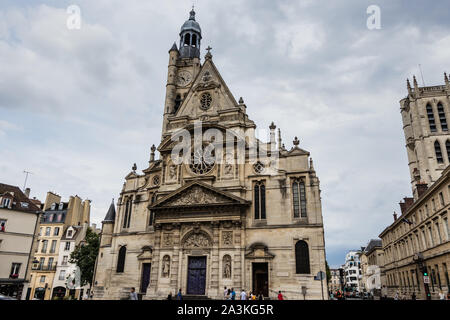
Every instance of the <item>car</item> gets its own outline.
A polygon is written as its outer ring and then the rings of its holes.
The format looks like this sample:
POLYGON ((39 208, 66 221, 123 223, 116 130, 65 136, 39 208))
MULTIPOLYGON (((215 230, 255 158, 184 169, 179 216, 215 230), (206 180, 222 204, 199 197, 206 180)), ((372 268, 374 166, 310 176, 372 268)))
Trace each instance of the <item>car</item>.
POLYGON ((0 294, 0 300, 16 300, 18 299, 8 296, 7 296, 0 294))

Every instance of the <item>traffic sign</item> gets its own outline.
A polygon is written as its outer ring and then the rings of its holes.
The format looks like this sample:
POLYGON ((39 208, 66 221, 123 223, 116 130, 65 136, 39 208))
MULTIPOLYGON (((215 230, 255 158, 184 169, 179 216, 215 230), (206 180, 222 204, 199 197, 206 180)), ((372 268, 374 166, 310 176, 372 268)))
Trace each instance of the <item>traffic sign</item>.
POLYGON ((430 282, 430 277, 429 276, 425 276, 423 277, 424 283, 429 284, 430 282))

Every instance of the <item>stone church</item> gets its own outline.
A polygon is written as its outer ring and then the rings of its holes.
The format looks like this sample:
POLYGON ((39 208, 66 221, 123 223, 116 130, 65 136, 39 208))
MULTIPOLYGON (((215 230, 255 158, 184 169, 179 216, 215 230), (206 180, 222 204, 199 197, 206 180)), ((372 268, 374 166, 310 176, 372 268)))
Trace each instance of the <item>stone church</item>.
POLYGON ((179 46, 175 44, 170 48, 165 103, 163 111, 161 140, 158 147, 152 146, 148 168, 139 173, 135 165, 126 177, 117 204, 112 203, 103 222, 100 249, 94 276, 94 299, 119 299, 127 297, 132 286, 143 299, 166 299, 169 293, 175 296, 180 288, 185 297, 223 299, 224 287, 233 288, 238 292, 243 289, 275 299, 279 290, 289 299, 328 299, 326 280, 320 281, 317 276, 320 271, 325 271, 325 246, 319 182, 309 152, 301 148, 299 139, 295 137, 292 147, 286 148, 274 123, 270 124, 266 143, 257 138, 256 124, 248 117, 243 99, 236 100, 215 65, 209 47, 202 64, 200 46, 203 35, 193 9, 189 18, 181 27, 179 46), (159 153, 159 160, 155 156, 156 149, 159 153))

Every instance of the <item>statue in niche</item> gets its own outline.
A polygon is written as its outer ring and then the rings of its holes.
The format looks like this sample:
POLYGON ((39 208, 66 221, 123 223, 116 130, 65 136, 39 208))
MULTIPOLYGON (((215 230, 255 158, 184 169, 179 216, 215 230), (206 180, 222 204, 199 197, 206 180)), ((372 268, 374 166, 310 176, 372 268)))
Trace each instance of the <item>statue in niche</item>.
POLYGON ((229 255, 225 255, 223 259, 223 278, 227 278, 227 279, 231 278, 231 258, 229 255))
POLYGON ((174 165, 170 165, 169 168, 169 179, 171 180, 175 180, 177 175, 176 170, 176 166, 174 165))
POLYGON ((167 254, 165 257, 164 255, 162 266, 162 276, 165 277, 169 277, 170 273, 170 258, 167 254))

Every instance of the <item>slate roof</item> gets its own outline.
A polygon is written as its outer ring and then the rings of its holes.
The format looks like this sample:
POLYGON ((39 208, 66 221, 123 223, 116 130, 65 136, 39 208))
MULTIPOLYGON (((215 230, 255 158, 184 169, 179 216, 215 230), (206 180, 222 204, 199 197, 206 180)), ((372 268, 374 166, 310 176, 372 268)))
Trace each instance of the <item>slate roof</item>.
POLYGON ((40 212, 40 208, 34 204, 32 200, 30 199, 16 186, 9 185, 0 183, 0 196, 8 196, 12 198, 12 203, 11 210, 19 211, 23 212, 34 213, 40 212), (28 205, 21 205, 25 203, 28 205))

